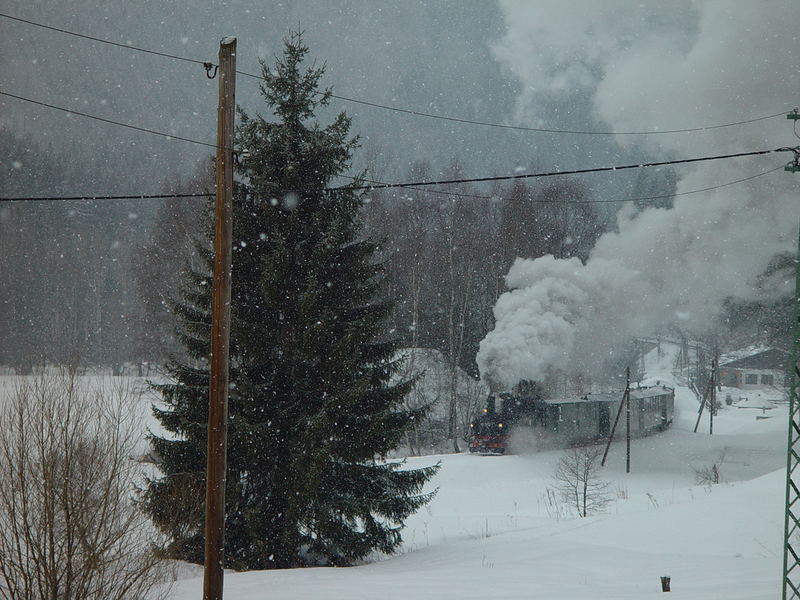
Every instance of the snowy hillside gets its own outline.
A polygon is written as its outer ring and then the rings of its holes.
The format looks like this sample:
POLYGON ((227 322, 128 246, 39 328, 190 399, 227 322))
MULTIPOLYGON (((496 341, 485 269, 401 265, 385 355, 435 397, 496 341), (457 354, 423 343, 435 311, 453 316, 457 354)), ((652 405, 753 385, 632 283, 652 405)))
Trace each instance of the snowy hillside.
MULTIPOLYGON (((676 391, 676 419, 672 429, 660 435, 632 441, 632 473, 625 474, 624 443, 613 447, 601 476, 610 483, 614 498, 603 514, 578 519, 566 506, 554 503, 547 491, 553 488, 552 471, 562 451, 506 456, 445 455, 408 459, 409 468, 441 461, 442 469, 433 482, 439 493, 429 506, 408 520, 401 554, 352 568, 324 568, 228 574, 225 581, 226 596, 237 600, 274 599, 358 599, 362 598, 459 600, 492 598, 517 599, 649 598, 660 595, 660 575, 672 576, 672 592, 681 598, 699 600, 717 598, 749 600, 775 598, 779 593, 782 551, 786 408, 783 404, 768 413, 726 406, 714 420, 714 435, 709 437, 706 416, 697 434, 693 433, 698 401, 688 389, 679 387, 676 391), (696 484, 696 471, 718 463, 722 482, 712 486, 696 484)), ((190 600, 201 595, 202 577, 178 581, 170 600, 190 600)), ((659 361, 650 361, 647 373, 663 382, 669 377, 669 369, 658 370, 659 361)))

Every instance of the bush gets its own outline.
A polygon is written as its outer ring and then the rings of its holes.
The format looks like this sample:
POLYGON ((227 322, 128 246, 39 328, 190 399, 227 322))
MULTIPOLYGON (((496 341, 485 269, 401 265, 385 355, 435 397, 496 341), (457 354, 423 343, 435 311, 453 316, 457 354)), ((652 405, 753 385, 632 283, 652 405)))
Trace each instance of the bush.
POLYGON ((720 470, 723 463, 724 463, 726 451, 723 449, 717 461, 709 465, 702 466, 698 468, 692 467, 695 474, 695 480, 698 485, 707 485, 707 486, 719 484, 721 480, 721 475, 720 470))
POLYGON ((135 483, 142 480, 142 465, 132 458, 141 439, 130 387, 117 383, 104 390, 99 385, 92 388, 73 374, 65 372, 59 375, 44 375, 33 378, 20 378, 0 408, 0 541, 0 597, 11 600, 147 599, 165 595, 163 563, 152 553, 152 527, 131 499, 135 483))
POLYGON ((556 487, 564 502, 574 507, 579 517, 585 517, 592 513, 601 511, 610 501, 609 484, 599 479, 599 473, 602 454, 601 448, 596 446, 584 446, 570 449, 562 455, 557 464, 553 477, 556 483, 556 487))

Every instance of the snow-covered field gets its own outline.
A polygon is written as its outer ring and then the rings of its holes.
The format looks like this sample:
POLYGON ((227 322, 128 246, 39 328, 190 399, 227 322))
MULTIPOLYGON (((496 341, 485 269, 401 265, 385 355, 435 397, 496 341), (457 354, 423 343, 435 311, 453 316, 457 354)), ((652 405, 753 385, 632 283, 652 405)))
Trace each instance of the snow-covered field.
MULTIPOLYGON (((787 414, 785 403, 744 400, 723 408, 714 421, 714 435, 709 437, 707 415, 702 420, 699 433, 693 433, 698 401, 687 388, 676 388, 676 418, 671 430, 655 436, 632 441, 632 473, 625 474, 624 443, 613 446, 601 477, 610 483, 613 499, 604 513, 581 520, 564 505, 554 505, 547 492, 553 489, 552 471, 562 451, 486 457, 463 454, 408 458, 409 467, 441 462, 441 469, 431 485, 439 492, 429 506, 407 520, 402 551, 394 557, 376 557, 372 563, 349 568, 321 568, 226 574, 225 597, 238 600, 402 598, 449 600, 484 599, 638 599, 661 595, 659 576, 670 575, 674 595, 691 600, 753 600, 779 597, 781 575, 784 479, 787 414), (722 482, 712 486, 697 484, 695 470, 719 464, 722 482)), ((170 600, 193 600, 202 596, 202 571, 189 565, 171 590, 170 600)), ((650 377, 669 383, 669 373, 650 363, 650 377)), ((146 413, 150 398, 141 399, 143 425, 155 426, 146 413)), ((9 393, 12 378, 0 377, 0 396, 9 393)))
MULTIPOLYGON (((679 597, 703 600, 718 598, 750 600, 776 598, 780 590, 784 443, 784 417, 756 421, 750 412, 730 410, 717 416, 719 435, 692 434, 693 414, 680 418, 672 432, 633 442, 631 475, 624 474, 624 446, 613 448, 604 477, 611 481, 617 497, 604 514, 580 520, 549 504, 545 495, 558 451, 522 456, 487 457, 455 455, 409 459, 410 466, 442 461, 442 469, 435 482, 440 491, 429 507, 407 521, 403 554, 363 566, 228 574, 225 581, 226 596, 240 600, 347 598, 523 599, 644 598, 660 594, 660 575, 671 575, 673 593, 679 597), (724 452, 721 471, 724 482, 712 487, 695 485, 693 468, 713 463, 724 452)), ((203 580, 196 578, 177 582, 172 599, 200 598, 203 580)))
MULTIPOLYGON (((475 599, 637 599, 661 596, 660 575, 670 575, 673 596, 693 600, 751 600, 779 598, 781 576, 785 447, 787 410, 783 406, 770 411, 771 419, 758 411, 725 407, 715 419, 714 436, 708 436, 705 416, 697 434, 692 433, 698 403, 687 389, 677 389, 677 418, 671 431, 632 442, 632 473, 625 474, 624 443, 613 447, 602 476, 610 482, 615 498, 604 514, 580 519, 547 501, 547 488, 553 488, 552 471, 561 451, 501 457, 446 455, 408 459, 409 467, 441 461, 441 470, 432 485, 440 490, 429 506, 408 520, 401 554, 361 566, 226 574, 225 597, 243 600, 359 599, 363 598, 460 600, 475 599), (696 485, 694 470, 720 461, 722 483, 712 486, 696 485)), ((187 600, 201 597, 202 578, 181 579, 173 589, 171 600, 187 600)))

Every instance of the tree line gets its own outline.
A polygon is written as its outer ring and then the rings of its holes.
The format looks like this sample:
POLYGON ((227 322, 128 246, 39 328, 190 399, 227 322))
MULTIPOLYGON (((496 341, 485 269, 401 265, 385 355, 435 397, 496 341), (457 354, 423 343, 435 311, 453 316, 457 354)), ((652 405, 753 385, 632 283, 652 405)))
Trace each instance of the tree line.
MULTIPOLYGON (((0 340, 0 365, 11 367, 19 374, 27 374, 36 366, 45 364, 118 366, 138 358, 136 344, 140 302, 136 294, 133 262, 149 229, 151 207, 140 202, 60 201, 22 202, 0 203, 0 340)), ((51 146, 41 147, 6 130, 0 130, 0 186, 3 196, 14 197, 74 195, 77 190, 83 193, 112 193, 126 188, 125 173, 109 168, 106 149, 98 148, 95 163, 80 169, 70 159, 70 155, 51 146)))

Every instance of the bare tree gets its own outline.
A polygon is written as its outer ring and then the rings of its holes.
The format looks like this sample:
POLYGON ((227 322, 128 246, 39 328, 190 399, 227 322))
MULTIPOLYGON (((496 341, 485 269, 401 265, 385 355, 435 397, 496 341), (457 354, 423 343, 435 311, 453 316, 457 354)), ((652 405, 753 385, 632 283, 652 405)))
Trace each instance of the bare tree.
MULTIPOLYGON (((196 242, 203 228, 203 216, 206 206, 201 202, 187 202, 181 199, 164 199, 155 215, 149 237, 141 244, 132 260, 131 269, 135 282, 135 291, 141 306, 135 328, 135 356, 140 361, 161 363, 170 355, 182 352, 174 331, 174 316, 172 312, 172 303, 188 268, 194 270, 200 266, 196 242)), ((169 189, 170 193, 192 193, 200 190, 211 193, 214 189, 212 161, 208 159, 199 165, 194 175, 185 181, 179 181, 169 189)))
POLYGON ((132 459, 141 439, 139 415, 134 409, 132 390, 118 379, 115 384, 91 389, 71 373, 19 379, 14 390, 0 408, 0 499, 0 598, 11 600, 145 599, 166 596, 164 563, 152 553, 152 527, 132 500, 135 483, 142 480, 142 464, 132 459))
MULTIPOLYGON (((458 375, 465 348, 467 319, 471 305, 474 301, 482 248, 475 242, 480 236, 478 225, 480 221, 475 201, 465 197, 451 197, 447 202, 439 204, 438 225, 443 257, 442 295, 445 300, 443 316, 446 324, 445 341, 445 352, 448 358, 450 376, 448 422, 448 437, 452 442, 454 452, 459 452, 458 438, 459 406, 458 375)), ((457 179, 464 175, 459 161, 454 159, 445 174, 446 178, 457 179)), ((462 185, 450 187, 453 192, 468 195, 470 190, 462 185)))
POLYGON ((559 459, 553 477, 556 483, 556 488, 564 502, 574 506, 580 517, 585 517, 592 513, 601 511, 610 500, 610 495, 608 489, 609 483, 599 479, 599 472, 601 465, 602 449, 598 446, 585 446, 570 449, 559 459))
POLYGON ((721 480, 721 467, 724 462, 727 449, 726 447, 720 454, 718 459, 710 465, 706 465, 699 467, 692 467, 695 474, 695 478, 698 485, 707 485, 707 486, 719 484, 721 480))
POLYGON ((462 379, 459 389, 459 407, 458 414, 461 437, 464 442, 469 442, 470 424, 483 406, 485 406, 488 390, 485 384, 462 373, 462 379))

